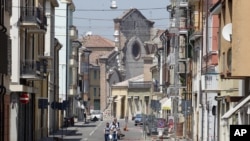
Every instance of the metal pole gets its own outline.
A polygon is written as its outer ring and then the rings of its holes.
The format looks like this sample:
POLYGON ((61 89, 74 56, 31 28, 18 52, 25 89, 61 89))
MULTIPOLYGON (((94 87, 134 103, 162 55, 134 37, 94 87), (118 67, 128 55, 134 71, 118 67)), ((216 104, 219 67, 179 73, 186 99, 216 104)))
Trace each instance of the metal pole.
MULTIPOLYGON (((178 63, 179 55, 179 26, 180 22, 179 17, 179 9, 178 5, 175 9, 176 15, 176 27, 178 28, 176 28, 174 36, 175 40, 174 44, 175 52, 175 68, 174 66, 175 74, 174 72, 175 78, 175 101, 174 108, 175 106, 174 115, 174 123, 175 121, 174 130, 175 130, 174 133, 175 141, 176 139, 177 126, 178 112, 178 102, 179 98, 178 100, 179 92, 179 74, 177 73, 179 68, 179 61, 178 63)), ((177 0, 177 4, 179 4, 179 1, 177 0)))
MULTIPOLYGON (((68 93, 67 95, 68 89, 68 77, 69 69, 68 71, 69 67, 68 69, 69 54, 69 43, 68 39, 69 41, 68 33, 69 27, 68 22, 69 24, 68 19, 68 18, 66 18, 66 67, 65 65, 66 71, 65 69, 66 73, 65 88, 65 98, 67 102, 68 98, 68 93)), ((68 9, 69 5, 67 2, 66 7, 66 17, 69 17, 68 16, 68 9)), ((66 113, 66 117, 67 117, 69 113, 68 114, 69 110, 68 112, 69 109, 67 105, 66 110, 67 108, 66 113)))

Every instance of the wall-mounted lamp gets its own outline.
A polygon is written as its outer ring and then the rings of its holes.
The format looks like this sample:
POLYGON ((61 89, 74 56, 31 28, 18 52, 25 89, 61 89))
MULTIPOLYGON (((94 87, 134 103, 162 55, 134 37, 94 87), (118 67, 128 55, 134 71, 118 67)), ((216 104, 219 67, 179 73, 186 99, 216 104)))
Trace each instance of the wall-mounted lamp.
POLYGON ((116 0, 111 0, 111 4, 110 8, 113 9, 117 9, 116 0))

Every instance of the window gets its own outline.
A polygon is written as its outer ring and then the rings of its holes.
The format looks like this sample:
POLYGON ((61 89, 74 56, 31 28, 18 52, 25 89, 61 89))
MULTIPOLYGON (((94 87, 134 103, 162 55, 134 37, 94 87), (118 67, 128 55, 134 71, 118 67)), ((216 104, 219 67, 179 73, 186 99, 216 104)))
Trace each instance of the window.
POLYGON ((100 96, 100 87, 99 89, 99 98, 100 96))
POLYGON ((94 96, 97 96, 97 92, 95 87, 94 90, 94 96))
POLYGON ((139 43, 137 42, 135 42, 132 46, 132 54, 134 58, 134 59, 138 60, 140 57, 140 52, 141 52, 139 43))
POLYGON ((222 71, 225 72, 226 65, 225 62, 226 58, 225 57, 225 53, 223 51, 222 58, 222 71))
POLYGON ((94 70, 94 79, 97 79, 97 72, 98 71, 94 70))
POLYGON ((94 110, 100 110, 100 100, 96 100, 95 98, 94 103, 94 110))

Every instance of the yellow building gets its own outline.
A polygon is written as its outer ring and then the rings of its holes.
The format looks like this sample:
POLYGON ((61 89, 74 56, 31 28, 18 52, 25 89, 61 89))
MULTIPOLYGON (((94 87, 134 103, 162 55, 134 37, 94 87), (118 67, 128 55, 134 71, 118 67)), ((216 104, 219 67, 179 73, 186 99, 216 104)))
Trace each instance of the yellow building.
POLYGON ((152 82, 148 81, 144 81, 144 74, 137 76, 122 82, 117 83, 113 85, 111 89, 113 100, 112 106, 112 110, 111 111, 114 116, 118 118, 123 118, 127 116, 130 119, 137 114, 149 114, 150 112, 150 103, 150 99, 152 82))
POLYGON ((218 103, 219 103, 218 116, 219 121, 218 122, 220 128, 219 131, 219 136, 218 140, 223 141, 229 140, 229 131, 230 125, 235 124, 249 124, 249 117, 247 112, 249 109, 246 103, 249 103, 250 97, 248 92, 249 90, 249 82, 250 70, 249 72, 250 64, 248 63, 249 42, 248 31, 250 31, 250 27, 248 25, 250 21, 248 14, 249 9, 250 1, 240 0, 219 0, 217 4, 213 7, 218 11, 220 23, 219 26, 220 32, 220 50, 219 55, 220 60, 219 64, 220 68, 220 74, 221 78, 220 83, 220 97, 217 97, 218 103))

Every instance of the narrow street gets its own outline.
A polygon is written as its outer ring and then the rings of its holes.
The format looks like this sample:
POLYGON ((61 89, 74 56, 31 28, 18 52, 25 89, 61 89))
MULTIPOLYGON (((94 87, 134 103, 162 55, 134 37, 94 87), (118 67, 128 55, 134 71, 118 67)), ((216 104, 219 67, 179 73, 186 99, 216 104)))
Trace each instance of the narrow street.
MULTIPOLYGON (((58 131, 47 138, 45 138, 39 141, 53 141, 53 137, 56 141, 56 139, 66 141, 104 141, 104 137, 103 132, 105 125, 106 122, 111 122, 109 121, 99 121, 95 122, 88 122, 90 123, 79 122, 75 123, 75 126, 66 128, 63 128, 63 130, 58 131)), ((126 141, 170 141, 170 139, 166 139, 156 140, 156 136, 151 137, 147 136, 144 136, 142 128, 142 126, 135 126, 133 121, 130 120, 128 123, 128 131, 122 131, 122 133, 126 135, 122 138, 119 140, 126 141)), ((119 121, 121 125, 121 128, 123 128, 125 123, 123 119, 119 120, 119 121)))

